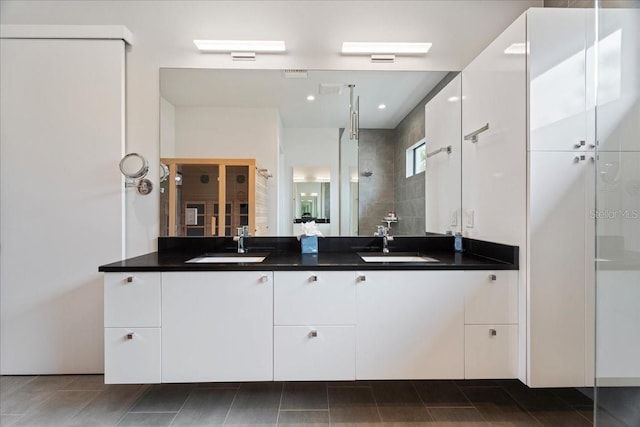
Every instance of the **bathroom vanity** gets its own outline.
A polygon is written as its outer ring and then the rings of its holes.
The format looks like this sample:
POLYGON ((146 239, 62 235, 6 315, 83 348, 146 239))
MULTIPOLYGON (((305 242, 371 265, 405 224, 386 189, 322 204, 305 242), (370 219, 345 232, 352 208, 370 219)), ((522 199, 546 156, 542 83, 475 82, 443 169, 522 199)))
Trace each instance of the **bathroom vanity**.
POLYGON ((517 274, 518 247, 465 239, 465 253, 453 253, 453 237, 397 237, 389 255, 381 256, 381 238, 321 238, 319 255, 302 255, 296 238, 253 238, 247 254, 233 253, 234 243, 230 238, 191 239, 187 238, 160 238, 159 252, 99 267, 105 274, 105 383, 115 383, 407 379, 516 378, 518 361, 517 274), (429 256, 437 261, 394 262, 397 253, 429 256), (225 256, 225 262, 186 262, 205 253, 225 256), (245 262, 246 256, 267 255, 262 262, 245 262), (374 262, 364 262, 362 255, 380 255, 374 262))

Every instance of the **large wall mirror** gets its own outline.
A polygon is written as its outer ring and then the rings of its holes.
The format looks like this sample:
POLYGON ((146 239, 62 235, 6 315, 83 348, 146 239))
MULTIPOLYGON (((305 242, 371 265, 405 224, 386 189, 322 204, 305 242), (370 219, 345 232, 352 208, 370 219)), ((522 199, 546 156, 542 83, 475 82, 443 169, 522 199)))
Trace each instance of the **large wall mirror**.
POLYGON ((220 236, 234 234, 234 226, 247 223, 255 235, 296 235, 303 221, 315 219, 326 236, 372 235, 392 211, 399 220, 391 226, 394 235, 416 235, 445 230, 427 230, 425 223, 425 173, 407 175, 407 151, 425 136, 425 103, 454 73, 442 72, 184 69, 166 68, 160 70, 160 158, 170 173, 161 186, 160 235, 220 236), (349 85, 354 85, 354 95, 359 98, 359 139, 349 139, 350 90, 349 85), (240 174, 235 166, 242 158, 249 167, 240 174))

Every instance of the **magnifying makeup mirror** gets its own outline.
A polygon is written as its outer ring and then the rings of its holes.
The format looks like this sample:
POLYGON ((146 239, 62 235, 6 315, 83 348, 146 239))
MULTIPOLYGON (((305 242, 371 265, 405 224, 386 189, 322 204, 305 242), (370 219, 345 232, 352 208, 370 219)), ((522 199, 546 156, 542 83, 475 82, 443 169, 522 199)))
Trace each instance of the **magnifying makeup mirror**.
POLYGON ((122 158, 119 164, 120 172, 126 177, 125 184, 125 188, 136 187, 140 194, 145 195, 151 193, 153 186, 152 182, 148 179, 144 178, 147 174, 149 169, 148 161, 141 155, 137 153, 129 153, 122 158))

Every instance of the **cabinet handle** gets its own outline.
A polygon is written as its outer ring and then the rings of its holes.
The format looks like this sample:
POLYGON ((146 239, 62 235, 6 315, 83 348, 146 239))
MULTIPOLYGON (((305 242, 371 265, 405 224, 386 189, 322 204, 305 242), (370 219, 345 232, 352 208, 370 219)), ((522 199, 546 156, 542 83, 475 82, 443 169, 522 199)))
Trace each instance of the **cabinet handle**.
POLYGON ((310 275, 309 281, 312 282, 317 282, 318 280, 318 279, 317 275, 312 275, 311 277, 310 275))
POLYGON ((496 329, 489 329, 490 336, 497 336, 497 332, 496 329))
POLYGON ((133 339, 135 334, 133 333, 135 332, 131 332, 127 334, 126 337, 127 340, 131 340, 133 339))
POLYGON ((269 279, 268 275, 263 275, 260 277, 260 281, 264 283, 268 282, 269 280, 269 279))
POLYGON ((587 146, 591 149, 595 148, 597 146, 594 144, 590 144, 587 146))
POLYGON ((313 330, 309 332, 308 336, 311 338, 317 337, 318 333, 317 334, 317 330, 313 330))
POLYGON ((489 276, 489 280, 491 281, 495 281, 497 280, 497 276, 494 274, 490 274, 489 276))
POLYGON ((365 275, 361 275, 357 277, 357 280, 360 282, 364 282, 366 281, 366 277, 365 275))
POLYGON ((125 280, 126 283, 133 283, 134 281, 134 276, 128 276, 125 280))
POLYGON ((578 144, 574 144, 574 148, 577 149, 578 149, 584 146, 586 142, 585 140, 580 140, 578 144))

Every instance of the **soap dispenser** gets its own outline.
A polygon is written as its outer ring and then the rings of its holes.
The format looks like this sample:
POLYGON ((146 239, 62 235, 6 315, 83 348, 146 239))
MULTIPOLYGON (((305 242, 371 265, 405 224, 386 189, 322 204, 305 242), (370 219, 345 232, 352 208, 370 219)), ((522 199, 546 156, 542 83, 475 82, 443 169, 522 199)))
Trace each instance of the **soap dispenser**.
POLYGON ((454 251, 459 253, 463 252, 463 249, 462 236, 461 232, 456 232, 454 236, 454 251))

